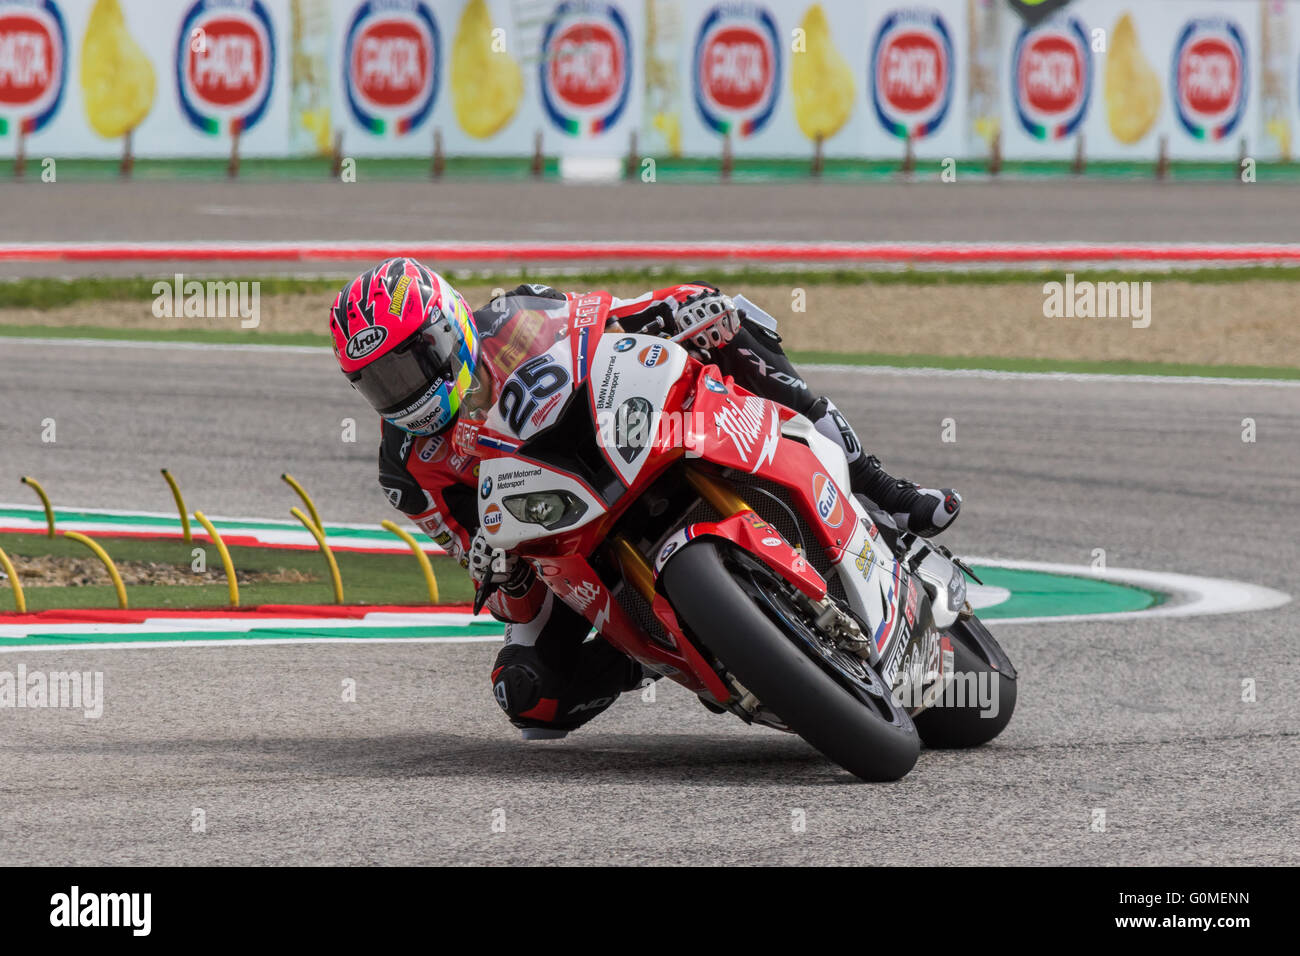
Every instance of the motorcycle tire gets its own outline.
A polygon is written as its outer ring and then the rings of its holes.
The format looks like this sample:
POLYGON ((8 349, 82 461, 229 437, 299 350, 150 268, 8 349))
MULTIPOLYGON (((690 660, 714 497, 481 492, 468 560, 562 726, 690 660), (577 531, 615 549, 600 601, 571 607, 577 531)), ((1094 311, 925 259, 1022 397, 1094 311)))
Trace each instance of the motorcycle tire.
POLYGON ((893 698, 880 676, 865 661, 830 648, 819 650, 814 644, 815 634, 799 623, 800 612, 784 591, 784 582, 760 562, 726 542, 703 538, 681 549, 664 567, 660 582, 679 619, 706 655, 714 656, 740 683, 787 726, 825 756, 864 781, 875 782, 898 780, 911 770, 917 759, 921 743, 911 719, 893 698))

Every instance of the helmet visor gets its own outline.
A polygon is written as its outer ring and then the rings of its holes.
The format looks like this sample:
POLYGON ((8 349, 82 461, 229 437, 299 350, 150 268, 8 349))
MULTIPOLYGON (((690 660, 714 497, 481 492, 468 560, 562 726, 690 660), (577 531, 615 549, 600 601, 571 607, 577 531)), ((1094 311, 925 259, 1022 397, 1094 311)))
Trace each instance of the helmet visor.
POLYGON ((456 348, 449 349, 441 322, 433 322, 392 351, 380 357, 349 377, 355 386, 380 415, 399 427, 415 434, 434 434, 450 424, 459 408, 460 400, 472 377, 471 371, 460 359, 456 348))
POLYGON ((447 378, 449 371, 444 363, 440 363, 425 337, 427 327, 393 350, 381 356, 348 377, 372 406, 384 416, 419 397, 427 388, 438 380, 447 378))
POLYGON ((463 398, 472 384, 478 353, 478 341, 471 314, 462 297, 443 283, 443 297, 448 307, 430 309, 429 317, 419 331, 349 376, 350 380, 380 415, 396 426, 414 434, 431 435, 443 430, 453 422, 463 398))

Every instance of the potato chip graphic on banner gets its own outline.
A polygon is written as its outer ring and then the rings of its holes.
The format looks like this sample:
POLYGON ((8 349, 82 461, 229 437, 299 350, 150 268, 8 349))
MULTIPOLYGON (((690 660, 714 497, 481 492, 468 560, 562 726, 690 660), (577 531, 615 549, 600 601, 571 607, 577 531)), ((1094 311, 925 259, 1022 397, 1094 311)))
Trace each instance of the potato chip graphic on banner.
POLYGON ((490 138, 507 125, 517 111, 523 96, 523 82, 520 67, 502 43, 499 48, 493 33, 495 28, 486 0, 470 0, 462 14, 455 38, 451 65, 453 101, 458 122, 466 134, 481 139, 490 138))
POLYGON ((108 139, 120 138, 137 127, 149 113, 155 100, 156 82, 154 69, 147 56, 129 33, 119 0, 96 0, 88 22, 81 49, 81 83, 88 122, 97 134, 108 139))
POLYGON ((1111 45, 1106 58, 1104 91, 1109 128, 1117 141, 1127 144, 1136 143, 1152 129, 1158 116, 1162 100, 1160 79, 1143 54, 1131 15, 1125 12, 1116 23, 1111 32, 1111 45))
POLYGON ((854 75, 846 61, 834 44, 826 14, 820 3, 808 7, 801 25, 806 46, 804 50, 793 55, 791 71, 796 121, 804 135, 813 140, 819 138, 828 139, 844 127, 851 114, 855 97, 854 75))

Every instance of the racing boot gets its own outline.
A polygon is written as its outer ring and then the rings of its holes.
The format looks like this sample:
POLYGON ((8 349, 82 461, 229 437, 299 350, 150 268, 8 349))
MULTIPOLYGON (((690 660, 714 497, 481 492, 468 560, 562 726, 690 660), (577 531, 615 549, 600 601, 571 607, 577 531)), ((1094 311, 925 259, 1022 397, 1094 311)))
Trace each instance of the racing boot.
POLYGON ((948 527, 958 516, 962 499, 954 489, 923 488, 911 481, 895 478, 884 471, 878 458, 865 454, 853 429, 829 399, 821 397, 807 413, 819 432, 834 441, 843 448, 849 463, 851 491, 864 496, 890 515, 899 529, 925 537, 932 537, 948 527))

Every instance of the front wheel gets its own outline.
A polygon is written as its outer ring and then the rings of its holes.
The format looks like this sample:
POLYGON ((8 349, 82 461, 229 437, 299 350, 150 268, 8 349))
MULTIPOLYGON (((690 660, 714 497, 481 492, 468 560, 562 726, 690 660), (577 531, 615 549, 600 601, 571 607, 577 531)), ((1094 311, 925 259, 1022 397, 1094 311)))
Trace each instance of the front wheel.
POLYGON ((1017 673, 1001 647, 980 621, 973 617, 957 620, 947 632, 954 654, 953 663, 954 685, 940 697, 940 703, 914 716, 914 723, 925 745, 937 749, 976 747, 991 741, 1007 726, 1015 709, 1017 694, 1017 673))
POLYGON ((679 619, 702 649, 714 658, 783 723, 831 760, 867 782, 901 779, 916 763, 921 743, 910 718, 896 703, 880 676, 864 661, 825 642, 800 609, 787 582, 747 554, 720 542, 702 539, 680 550, 665 566, 660 581, 679 619))

